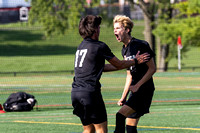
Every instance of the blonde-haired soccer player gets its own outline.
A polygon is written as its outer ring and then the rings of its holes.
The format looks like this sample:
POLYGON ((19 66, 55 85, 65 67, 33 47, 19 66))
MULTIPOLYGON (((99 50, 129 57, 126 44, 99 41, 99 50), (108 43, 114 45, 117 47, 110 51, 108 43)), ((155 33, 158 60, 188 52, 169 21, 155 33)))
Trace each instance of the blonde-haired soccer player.
POLYGON ((144 63, 140 64, 134 65, 127 69, 127 75, 123 93, 120 100, 118 101, 118 105, 122 106, 120 110, 116 113, 116 122, 115 133, 125 133, 125 118, 126 120, 126 127, 127 133, 137 133, 137 125, 140 118, 142 116, 147 113, 149 113, 149 110, 154 92, 155 89, 152 76, 156 71, 156 66, 155 66, 153 57, 156 55, 154 53, 149 46, 149 44, 145 41, 137 39, 131 36, 131 32, 134 25, 134 24, 129 17, 122 15, 116 15, 113 21, 114 29, 114 33, 118 42, 123 42, 122 55, 125 60, 129 60, 134 59, 139 50, 141 54, 146 52, 150 54, 150 57, 148 61, 144 63), (126 100, 129 93, 130 92, 131 92, 129 96, 128 100, 126 100))

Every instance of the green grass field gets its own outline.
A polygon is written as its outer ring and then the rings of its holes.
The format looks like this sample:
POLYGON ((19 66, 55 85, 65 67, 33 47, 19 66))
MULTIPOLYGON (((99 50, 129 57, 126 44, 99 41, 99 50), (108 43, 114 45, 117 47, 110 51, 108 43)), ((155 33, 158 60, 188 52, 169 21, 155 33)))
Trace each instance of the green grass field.
MULTIPOLYGON (((29 112, 9 112, 0 114, 0 133, 33 133, 37 132, 44 133, 48 132, 53 133, 63 132, 68 133, 78 133, 82 132, 82 127, 78 118, 72 114, 72 110, 70 96, 71 86, 73 75, 57 76, 42 76, 0 77, 1 82, 0 89, 1 96, 0 101, 1 105, 6 99, 11 92, 24 91, 33 94, 38 101, 38 111, 35 106, 33 111, 29 112)), ((142 133, 195 133, 200 132, 200 109, 199 105, 200 99, 200 72, 186 73, 181 72, 179 73, 172 73, 168 72, 166 73, 155 73, 154 80, 156 89, 151 108, 151 113, 144 115, 139 123, 138 131, 142 133)), ((115 114, 120 107, 116 105, 117 100, 121 97, 125 80, 126 74, 122 72, 120 73, 104 73, 101 80, 102 86, 102 92, 106 105, 108 116, 108 129, 110 133, 114 132, 115 120, 115 114)))

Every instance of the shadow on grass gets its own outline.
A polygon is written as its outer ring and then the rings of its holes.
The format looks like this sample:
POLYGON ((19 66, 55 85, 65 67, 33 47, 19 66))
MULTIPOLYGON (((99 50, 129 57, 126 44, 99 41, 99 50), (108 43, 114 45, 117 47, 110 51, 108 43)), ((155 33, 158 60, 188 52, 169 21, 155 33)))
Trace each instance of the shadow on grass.
POLYGON ((73 106, 69 107, 55 108, 56 107, 48 108, 38 108, 35 106, 33 110, 34 111, 38 111, 36 112, 41 111, 49 111, 62 110, 72 110, 74 108, 72 107, 73 106))
POLYGON ((5 46, 0 45, 0 56, 26 56, 43 55, 54 55, 71 54, 75 54, 76 48, 77 47, 61 46, 57 45, 49 46, 27 46, 11 45, 3 45, 5 46))
POLYGON ((0 56, 25 56, 44 55, 54 55, 71 54, 75 54, 76 48, 76 47, 67 46, 63 46, 59 44, 49 45, 28 45, 29 42, 37 41, 41 41, 43 37, 43 34, 38 33, 34 33, 34 34, 30 31, 0 31, 0 56), (16 41, 27 42, 27 45, 18 45, 11 42, 9 41, 16 41), (6 42, 6 45, 5 45, 1 42, 6 42))
POLYGON ((25 31, 21 30, 23 31, 18 30, 14 31, 16 30, 0 30, 0 41, 22 41, 29 42, 38 40, 42 40, 43 34, 35 33, 34 34, 30 31, 25 31))

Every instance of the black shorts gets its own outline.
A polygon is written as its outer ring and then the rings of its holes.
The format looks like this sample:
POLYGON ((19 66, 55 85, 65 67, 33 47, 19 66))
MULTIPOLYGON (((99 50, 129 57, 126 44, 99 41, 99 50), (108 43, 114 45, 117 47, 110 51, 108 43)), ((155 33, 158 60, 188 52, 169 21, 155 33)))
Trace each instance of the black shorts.
POLYGON ((137 112, 134 113, 127 117, 129 118, 139 118, 145 114, 150 112, 149 111, 151 104, 154 92, 154 88, 149 88, 143 89, 145 88, 140 88, 138 92, 132 93, 130 95, 127 102, 125 104, 130 107, 137 112))
POLYGON ((102 96, 100 92, 77 92, 73 91, 71 94, 72 105, 74 109, 73 111, 73 115, 74 114, 81 118, 80 119, 82 123, 85 127, 85 125, 94 124, 98 124, 107 121, 107 115, 105 105, 102 96))

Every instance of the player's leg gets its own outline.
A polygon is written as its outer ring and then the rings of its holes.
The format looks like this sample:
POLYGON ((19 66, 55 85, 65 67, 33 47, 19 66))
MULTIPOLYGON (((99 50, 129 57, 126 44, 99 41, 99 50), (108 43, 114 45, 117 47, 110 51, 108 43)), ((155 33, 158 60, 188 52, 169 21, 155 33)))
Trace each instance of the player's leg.
MULTIPOLYGON (((107 133, 107 115, 105 105, 103 101, 104 100, 99 100, 98 104, 96 104, 95 108, 94 106, 94 111, 92 116, 93 116, 92 122, 93 121, 96 132, 97 133, 107 133)), ((97 94, 96 97, 98 97, 97 94)), ((102 98, 97 98, 100 99, 102 98)))
POLYGON ((125 121, 126 117, 127 117, 131 114, 135 112, 135 110, 134 110, 130 107, 126 105, 122 106, 122 108, 117 112, 116 117, 116 124, 115 131, 113 132, 118 133, 125 133, 125 121))
POLYGON ((137 133, 137 125, 139 121, 140 118, 127 118, 126 121, 126 127, 127 133, 137 133))
POLYGON ((83 131, 84 129, 83 133, 95 133, 95 128, 93 124, 88 125, 84 126, 83 127, 83 131))
POLYGON ((94 125, 96 132, 97 133, 107 133, 107 129, 108 131, 107 126, 107 121, 104 122, 99 124, 94 124, 94 125))
POLYGON ((107 133, 107 114, 106 109, 101 93, 97 92, 96 92, 91 96, 93 96, 92 101, 93 99, 93 103, 91 107, 89 108, 88 109, 91 117, 91 121, 94 125, 96 132, 97 133, 107 133))
POLYGON ((74 107, 73 114, 77 115, 80 119, 83 126, 83 133, 95 133, 95 129, 93 124, 92 123, 90 116, 89 114, 88 116, 88 110, 86 105, 90 105, 90 101, 92 101, 90 95, 90 93, 86 92, 72 92, 71 95, 72 103, 73 109, 74 107))

